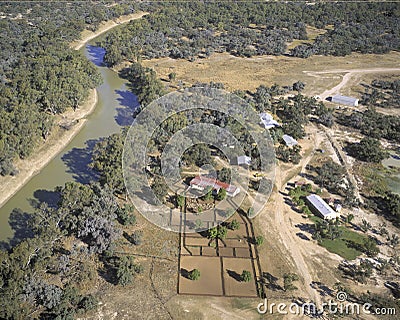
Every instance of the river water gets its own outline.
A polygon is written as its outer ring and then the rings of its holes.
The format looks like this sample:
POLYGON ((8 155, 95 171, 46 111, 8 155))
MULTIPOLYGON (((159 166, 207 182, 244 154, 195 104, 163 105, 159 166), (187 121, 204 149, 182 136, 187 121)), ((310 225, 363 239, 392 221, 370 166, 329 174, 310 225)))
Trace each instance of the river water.
MULTIPOLYGON (((98 101, 95 109, 82 129, 66 147, 54 159, 26 184, 6 203, 0 209, 0 240, 4 241, 9 239, 13 242, 24 236, 26 232, 25 221, 23 212, 33 212, 32 201, 45 201, 49 203, 56 202, 57 195, 52 191, 57 186, 61 186, 68 181, 77 181, 85 183, 97 178, 94 173, 87 167, 90 162, 91 151, 95 143, 101 138, 120 131, 122 126, 131 124, 133 120, 132 114, 138 103, 136 97, 127 89, 126 80, 120 78, 117 73, 103 66, 104 49, 87 44, 82 50, 86 57, 96 65, 103 78, 103 84, 98 87, 98 101), (19 208, 23 211, 12 213, 14 208, 19 208)), ((90 42, 95 43, 95 39, 90 42)))

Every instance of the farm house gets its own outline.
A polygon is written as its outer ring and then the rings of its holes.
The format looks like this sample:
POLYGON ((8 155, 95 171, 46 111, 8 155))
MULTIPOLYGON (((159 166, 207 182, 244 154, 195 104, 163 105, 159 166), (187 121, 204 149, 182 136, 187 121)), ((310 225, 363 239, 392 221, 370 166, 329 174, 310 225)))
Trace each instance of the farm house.
POLYGON ((200 176, 197 176, 190 181, 190 186, 191 188, 203 191, 204 190, 208 187, 212 187, 215 194, 219 194, 218 193, 221 188, 226 190, 227 195, 231 197, 235 196, 240 192, 239 188, 233 185, 225 183, 213 178, 204 177, 200 176))

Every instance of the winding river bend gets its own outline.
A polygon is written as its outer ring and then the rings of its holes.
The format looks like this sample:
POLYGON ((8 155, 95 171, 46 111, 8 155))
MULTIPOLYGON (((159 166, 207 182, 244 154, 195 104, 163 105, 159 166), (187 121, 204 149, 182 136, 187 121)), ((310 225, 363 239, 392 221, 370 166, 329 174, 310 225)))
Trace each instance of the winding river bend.
MULTIPOLYGON (((132 114, 138 103, 136 97, 127 89, 126 80, 120 78, 117 73, 103 66, 103 59, 105 51, 101 48, 88 44, 80 50, 97 66, 103 78, 103 84, 97 88, 98 100, 96 107, 81 130, 62 151, 54 159, 26 184, 6 203, 0 209, 0 240, 6 240, 23 236, 24 228, 24 212, 33 212, 32 201, 45 201, 51 204, 56 201, 56 194, 52 192, 56 186, 60 186, 69 181, 88 182, 96 178, 94 173, 88 167, 93 146, 101 138, 120 131, 122 126, 130 125, 133 121, 132 114), (21 209, 19 213, 11 213, 15 207, 21 209)), ((93 39, 90 43, 94 43, 97 39, 93 39)))

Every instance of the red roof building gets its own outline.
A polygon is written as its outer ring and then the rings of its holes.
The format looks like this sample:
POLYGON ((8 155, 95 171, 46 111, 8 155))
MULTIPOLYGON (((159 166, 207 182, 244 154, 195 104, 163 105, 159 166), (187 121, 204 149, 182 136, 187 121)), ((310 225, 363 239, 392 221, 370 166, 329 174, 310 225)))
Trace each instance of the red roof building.
POLYGON ((225 183, 213 178, 210 178, 202 176, 197 176, 190 181, 190 186, 195 189, 200 190, 202 191, 208 187, 212 187, 214 191, 214 192, 218 193, 221 188, 226 190, 228 196, 234 197, 236 195, 240 192, 239 188, 233 185, 225 183))

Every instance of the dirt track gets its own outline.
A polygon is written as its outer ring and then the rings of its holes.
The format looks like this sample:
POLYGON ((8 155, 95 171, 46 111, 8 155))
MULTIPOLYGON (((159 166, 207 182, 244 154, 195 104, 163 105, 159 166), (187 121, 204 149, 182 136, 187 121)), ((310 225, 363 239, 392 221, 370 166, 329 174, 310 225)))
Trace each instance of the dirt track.
POLYGON ((319 74, 328 74, 341 73, 345 73, 340 83, 334 87, 323 92, 320 96, 321 99, 324 100, 331 95, 339 93, 340 89, 347 85, 347 84, 352 77, 357 74, 372 73, 381 73, 396 72, 396 71, 400 72, 400 68, 373 68, 369 69, 341 69, 321 71, 313 72, 315 71, 304 71, 307 75, 314 76, 318 77, 319 74))

